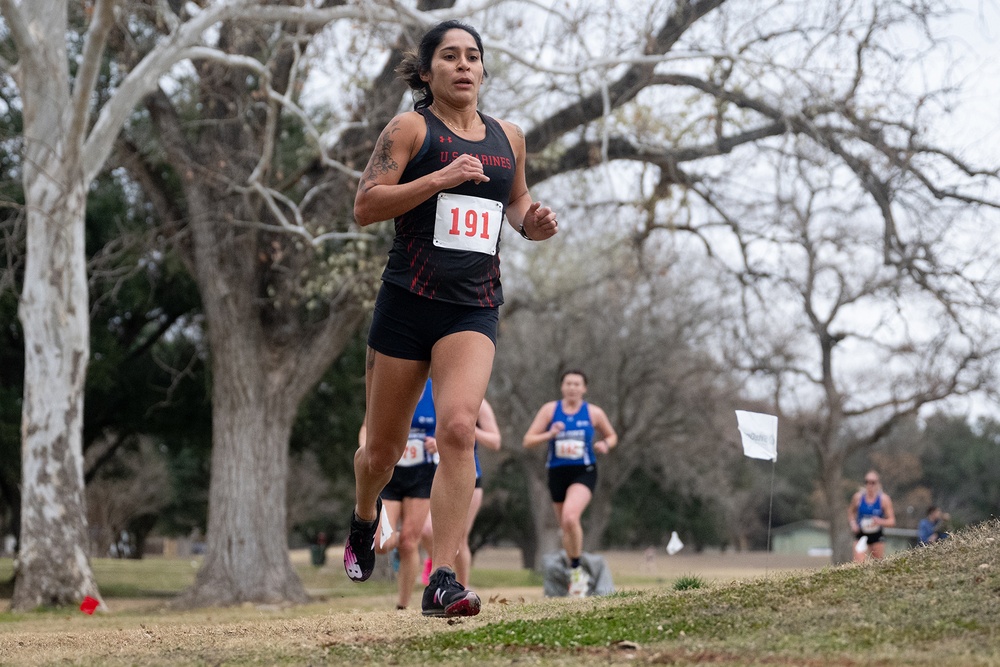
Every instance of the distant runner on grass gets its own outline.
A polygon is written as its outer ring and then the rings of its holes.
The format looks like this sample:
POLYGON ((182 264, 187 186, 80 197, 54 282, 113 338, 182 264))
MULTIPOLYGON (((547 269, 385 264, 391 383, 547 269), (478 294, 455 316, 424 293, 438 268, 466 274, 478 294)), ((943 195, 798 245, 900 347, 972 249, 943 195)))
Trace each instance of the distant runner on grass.
POLYGON ((854 554, 854 562, 863 562, 869 553, 872 558, 879 559, 884 558, 885 546, 883 528, 896 526, 895 515, 891 498, 883 491, 878 472, 870 470, 864 475, 864 486, 853 495, 848 512, 849 524, 857 542, 854 554))
POLYGON ((587 378, 581 370, 567 370, 561 377, 561 400, 548 402, 539 409, 523 439, 523 446, 529 448, 544 444, 548 446, 547 466, 549 487, 555 513, 562 532, 562 541, 570 566, 569 596, 586 597, 589 589, 590 577, 581 565, 583 542, 582 515, 591 500, 597 479, 596 454, 606 454, 617 445, 617 435, 603 409, 584 400, 587 387, 587 378), (601 437, 595 442, 597 433, 601 437))
POLYGON ((397 70, 415 93, 414 111, 398 114, 383 131, 360 181, 353 212, 360 226, 395 218, 395 237, 376 302, 369 336, 366 369, 366 442, 355 455, 356 502, 344 556, 345 571, 354 582, 370 578, 375 564, 374 544, 381 504, 379 497, 403 451, 412 415, 428 375, 434 379, 433 397, 437 415, 436 436, 440 462, 432 487, 430 503, 434 522, 433 562, 437 568, 423 594, 422 613, 429 616, 470 616, 480 613, 481 599, 456 581, 455 566, 475 485, 474 441, 476 420, 488 385, 494 359, 499 305, 503 303, 499 258, 500 235, 504 218, 528 240, 547 240, 557 232, 556 212, 532 200, 525 179, 525 142, 523 132, 515 125, 478 112, 479 91, 485 77, 482 41, 476 29, 454 20, 436 25, 424 35, 416 53, 408 54, 397 70))

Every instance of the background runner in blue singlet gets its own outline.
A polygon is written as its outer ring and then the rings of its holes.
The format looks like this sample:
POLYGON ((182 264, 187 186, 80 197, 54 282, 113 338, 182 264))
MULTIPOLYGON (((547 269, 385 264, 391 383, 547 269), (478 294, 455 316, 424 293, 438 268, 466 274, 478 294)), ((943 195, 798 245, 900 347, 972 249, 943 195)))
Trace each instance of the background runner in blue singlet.
POLYGON ((596 454, 606 454, 617 445, 617 435, 603 409, 584 400, 587 386, 586 376, 580 370, 569 370, 562 375, 560 388, 563 399, 546 403, 539 409, 523 439, 524 447, 533 447, 543 444, 548 444, 547 464, 550 491, 554 510, 562 532, 562 541, 571 569, 569 596, 585 597, 588 591, 590 576, 581 568, 580 559, 583 549, 583 532, 581 518, 592 497, 597 478, 596 454), (595 432, 601 437, 595 442, 595 432))
POLYGON ((867 556, 879 559, 884 557, 885 547, 883 528, 895 526, 896 522, 892 500, 882 489, 879 474, 873 470, 869 470, 864 477, 864 486, 853 495, 848 512, 850 527, 860 548, 855 547, 854 558, 856 562, 864 561, 867 556), (865 542, 859 542, 863 537, 865 542))

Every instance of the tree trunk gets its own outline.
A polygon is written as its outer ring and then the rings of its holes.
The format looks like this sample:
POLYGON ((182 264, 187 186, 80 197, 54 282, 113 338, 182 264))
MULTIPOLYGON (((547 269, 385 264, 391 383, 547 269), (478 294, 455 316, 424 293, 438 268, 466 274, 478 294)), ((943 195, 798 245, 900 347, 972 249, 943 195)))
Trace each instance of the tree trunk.
POLYGON ((230 605, 246 602, 272 603, 308 601, 308 597, 288 558, 286 515, 287 496, 288 444, 298 402, 286 392, 287 383, 270 372, 264 356, 248 339, 234 336, 227 346, 213 345, 213 444, 206 559, 193 585, 182 601, 193 606, 230 605))
MULTIPOLYGON (((598 469, 598 483, 585 516, 584 531, 584 551, 596 551, 601 547, 603 536, 610 522, 614 496, 617 491, 628 483, 637 470, 636 459, 631 453, 631 445, 627 442, 623 445, 619 439, 619 445, 607 455, 601 455, 597 463, 598 469)), ((619 418, 617 423, 622 424, 625 420, 619 418)))
POLYGON ((617 487, 607 475, 601 476, 601 463, 607 463, 607 459, 598 463, 598 483, 587 511, 584 526, 584 542, 583 547, 585 551, 596 551, 601 546, 601 540, 610 520, 613 495, 617 487))
MULTIPOLYGON (((543 555, 559 551, 562 547, 561 536, 561 531, 552 508, 552 502, 547 483, 547 474, 543 466, 541 474, 536 471, 529 472, 529 477, 533 525, 536 537, 534 554, 523 554, 523 562, 528 566, 537 571, 541 571, 541 560, 543 555)), ((526 461, 530 464, 534 459, 529 457, 526 461)))
MULTIPOLYGON (((83 390, 89 355, 89 311, 85 257, 84 216, 87 189, 81 164, 81 145, 78 137, 72 137, 66 52, 61 38, 38 43, 39 49, 21 63, 18 79, 24 105, 24 187, 27 211, 27 258, 19 311, 25 339, 25 385, 22 413, 22 506, 19 556, 11 608, 17 610, 76 604, 86 595, 101 599, 85 552, 88 544, 84 494, 82 442, 83 390)), ((57 19, 55 29, 66 28, 57 19)))
POLYGON ((821 467, 820 474, 823 496, 825 503, 825 517, 829 523, 829 533, 832 550, 832 564, 839 564, 849 562, 853 559, 853 549, 851 537, 847 528, 847 513, 848 505, 844 498, 843 488, 843 464, 842 460, 829 461, 821 456, 820 463, 821 467))

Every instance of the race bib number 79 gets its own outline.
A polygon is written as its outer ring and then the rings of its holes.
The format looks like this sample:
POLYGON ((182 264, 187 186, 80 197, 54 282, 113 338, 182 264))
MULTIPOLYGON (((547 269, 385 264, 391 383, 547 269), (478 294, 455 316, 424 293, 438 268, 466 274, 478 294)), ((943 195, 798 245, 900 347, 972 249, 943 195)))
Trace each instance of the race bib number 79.
POLYGON ((426 463, 424 437, 419 437, 408 439, 407 444, 402 456, 396 465, 399 467, 410 467, 426 463))
POLYGON ((479 252, 491 255, 495 255, 503 217, 503 203, 490 199, 450 193, 439 193, 437 202, 433 242, 435 246, 451 249, 479 252))

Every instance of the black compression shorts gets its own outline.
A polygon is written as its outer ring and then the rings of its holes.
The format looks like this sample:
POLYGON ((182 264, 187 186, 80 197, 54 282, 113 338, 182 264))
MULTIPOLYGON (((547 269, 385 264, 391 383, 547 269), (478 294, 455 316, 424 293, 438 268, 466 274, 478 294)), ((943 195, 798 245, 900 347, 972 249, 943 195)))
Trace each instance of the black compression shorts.
POLYGON ((565 501, 567 491, 570 485, 577 483, 585 485, 593 492, 596 487, 597 479, 596 465, 585 465, 554 466, 548 469, 548 475, 549 489, 553 502, 560 503, 565 501))
POLYGON ((405 498, 429 498, 436 468, 436 464, 429 463, 406 467, 395 467, 390 481, 379 495, 384 500, 401 501, 405 498))
POLYGON ((882 530, 880 530, 875 533, 870 534, 866 534, 859 532, 855 534, 855 538, 859 539, 863 536, 867 537, 867 544, 870 545, 883 541, 884 537, 884 534, 882 530))
POLYGON ((379 353, 396 358, 425 361, 431 360, 431 350, 436 342, 447 335, 463 331, 476 331, 484 334, 496 345, 498 321, 498 308, 461 305, 437 301, 416 295, 401 287, 388 283, 383 283, 376 300, 372 322, 368 338, 368 346, 379 353))

